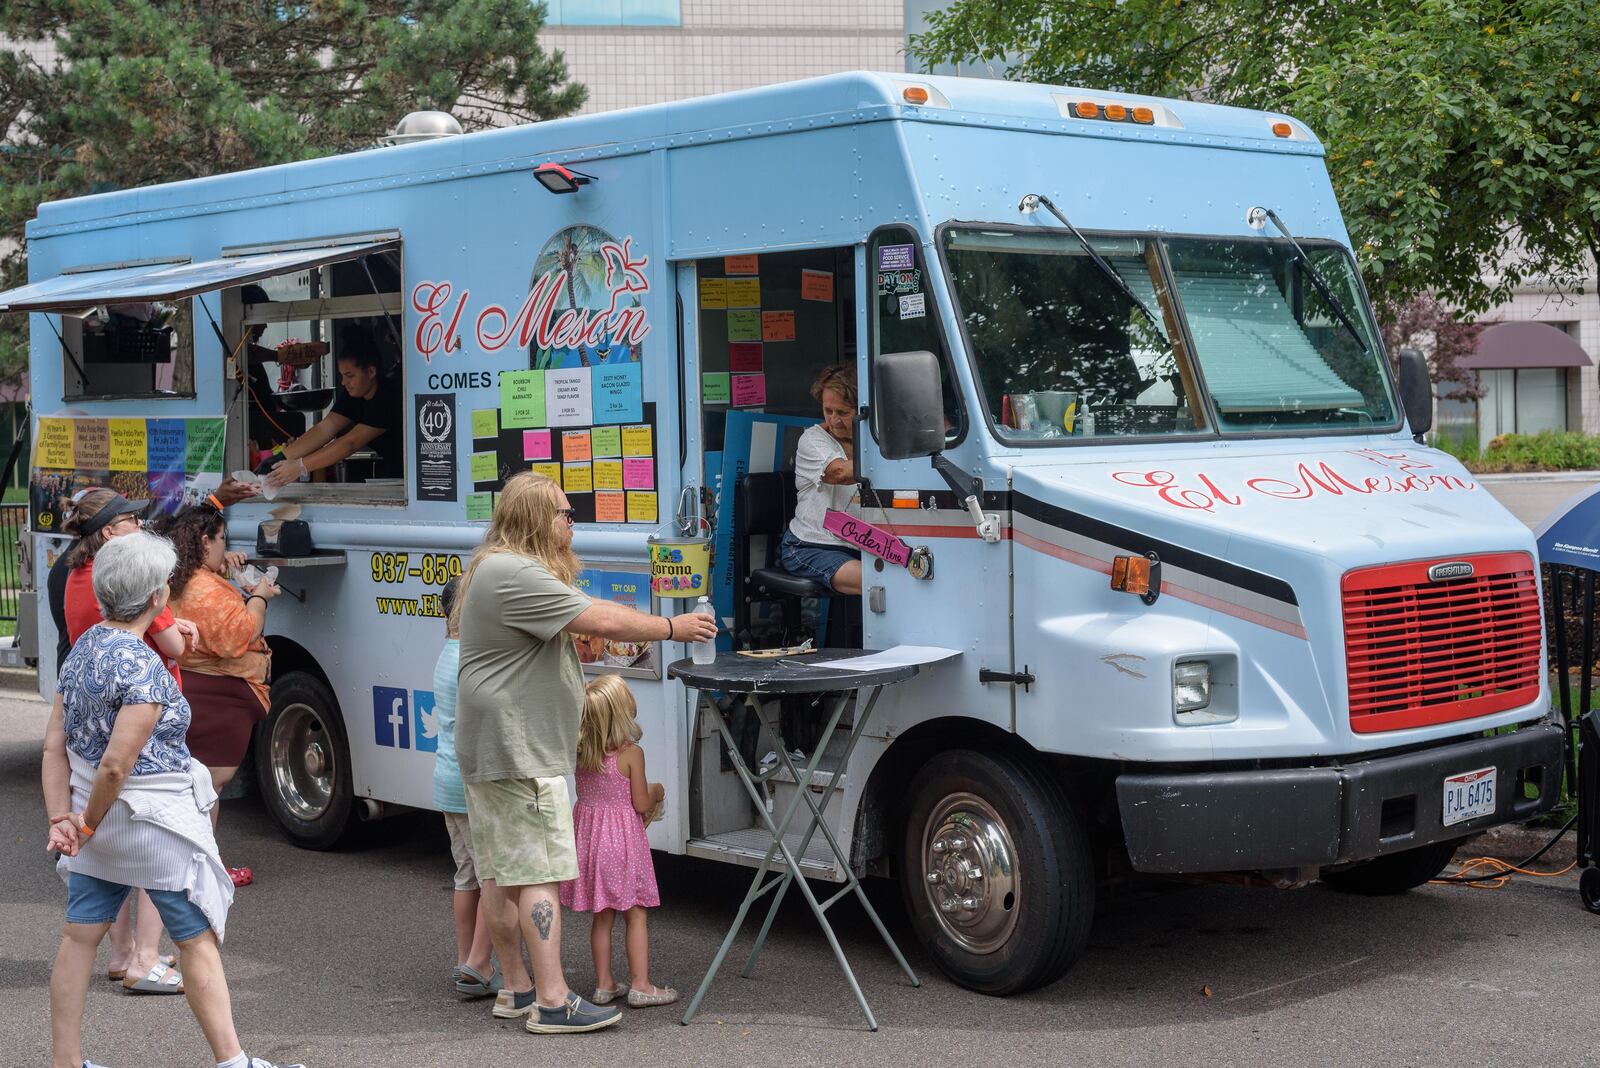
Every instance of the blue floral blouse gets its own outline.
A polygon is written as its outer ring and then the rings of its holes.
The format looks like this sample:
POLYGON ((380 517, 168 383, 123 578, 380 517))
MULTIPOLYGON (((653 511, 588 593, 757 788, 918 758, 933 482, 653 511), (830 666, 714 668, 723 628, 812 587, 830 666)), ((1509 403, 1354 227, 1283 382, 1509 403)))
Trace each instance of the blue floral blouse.
POLYGON ((162 707, 158 721, 131 770, 132 775, 188 771, 191 757, 185 741, 191 718, 191 708, 159 655, 129 632, 100 624, 83 633, 73 647, 62 668, 58 689, 63 699, 64 726, 70 750, 97 768, 105 752, 119 711, 124 705, 153 704, 162 707))

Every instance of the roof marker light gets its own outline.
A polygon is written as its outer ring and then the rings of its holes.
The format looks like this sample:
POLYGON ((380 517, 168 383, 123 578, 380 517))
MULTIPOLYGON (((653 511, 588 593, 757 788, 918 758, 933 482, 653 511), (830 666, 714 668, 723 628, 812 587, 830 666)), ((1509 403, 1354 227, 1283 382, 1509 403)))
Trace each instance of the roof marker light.
POLYGON ((1132 111, 1133 122, 1141 124, 1154 124, 1155 120, 1155 116, 1153 110, 1147 107, 1135 107, 1132 111))
POLYGON ((1107 120, 1114 121, 1126 121, 1129 117, 1129 111, 1125 106, 1116 104, 1106 104, 1104 111, 1104 115, 1107 120))
POLYGON ((929 97, 927 89, 921 86, 905 86, 902 91, 902 97, 908 104, 921 105, 927 104, 929 97))
POLYGON ((1274 135, 1281 138, 1290 138, 1293 134, 1293 128, 1289 123, 1280 121, 1273 123, 1271 128, 1274 135))
POLYGON ((1096 103, 1085 101, 1081 101, 1073 104, 1073 111, 1077 117, 1088 119, 1100 118, 1100 107, 1096 103))
POLYGON ((534 176, 546 190, 554 194, 568 194, 577 192, 580 186, 586 185, 597 180, 592 176, 571 170, 557 163, 547 162, 534 167, 534 176))

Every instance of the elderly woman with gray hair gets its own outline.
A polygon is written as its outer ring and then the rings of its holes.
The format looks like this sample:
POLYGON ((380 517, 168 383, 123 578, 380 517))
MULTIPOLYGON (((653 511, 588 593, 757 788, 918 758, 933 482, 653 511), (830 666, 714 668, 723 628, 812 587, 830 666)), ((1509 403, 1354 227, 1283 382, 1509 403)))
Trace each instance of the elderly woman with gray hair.
POLYGON ((169 541, 151 534, 134 532, 108 542, 97 554, 92 586, 104 619, 81 635, 64 663, 46 733, 42 779, 49 829, 47 850, 61 853, 59 868, 69 887, 66 924, 50 980, 54 1068, 95 1068, 81 1053, 81 1023, 97 948, 127 895, 136 887, 146 890, 180 952, 187 998, 220 1068, 275 1068, 266 1061, 244 1055, 236 1035, 219 948, 234 889, 220 858, 207 811, 217 802, 206 767, 191 760, 185 741, 191 709, 161 659, 143 640, 146 629, 166 606, 176 555, 169 541))

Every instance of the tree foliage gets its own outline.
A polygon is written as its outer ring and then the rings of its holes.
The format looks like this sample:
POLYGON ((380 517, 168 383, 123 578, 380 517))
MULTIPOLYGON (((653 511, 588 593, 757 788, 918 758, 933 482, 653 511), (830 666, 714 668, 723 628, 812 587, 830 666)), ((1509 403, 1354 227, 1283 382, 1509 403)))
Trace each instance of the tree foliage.
POLYGON ((1426 355, 1437 394, 1442 400, 1477 401, 1487 394, 1476 371, 1461 366, 1459 361, 1474 351, 1480 335, 1491 323, 1485 321, 1467 322, 1432 294, 1424 294, 1402 304, 1380 303, 1376 310, 1381 326, 1384 343, 1391 359, 1397 360, 1401 347, 1415 347, 1426 355))
MULTIPOLYGON (((370 147, 403 115, 419 108, 452 111, 467 129, 556 118, 576 110, 586 97, 583 87, 569 83, 562 55, 542 50, 538 40, 545 8, 528 0, 315 0, 299 3, 241 0, 0 0, 0 235, 0 290, 26 278, 23 226, 42 202, 113 189, 205 176, 370 147)), ((15 374, 26 361, 25 323, 0 318, 0 375, 15 374)))
POLYGON ((1580 288, 1600 254, 1600 4, 1593 0, 1043 0, 960 0, 930 18, 930 31, 912 38, 911 54, 925 64, 987 62, 1014 79, 1202 100, 1291 114, 1311 125, 1326 145, 1328 166, 1368 285, 1380 305, 1397 308, 1430 291, 1470 316, 1505 301, 1519 283, 1539 277, 1569 290, 1580 288))

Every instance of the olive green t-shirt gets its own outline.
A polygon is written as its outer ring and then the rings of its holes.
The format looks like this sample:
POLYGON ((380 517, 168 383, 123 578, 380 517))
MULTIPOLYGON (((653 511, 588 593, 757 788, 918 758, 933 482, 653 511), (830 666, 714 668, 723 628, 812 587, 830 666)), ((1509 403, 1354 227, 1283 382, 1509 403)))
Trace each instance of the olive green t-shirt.
POLYGON ((572 639, 563 629, 591 603, 588 597, 560 581, 539 561, 508 552, 487 556, 475 569, 461 608, 456 737, 456 751, 464 783, 560 776, 574 773, 583 699, 583 671, 572 639))

